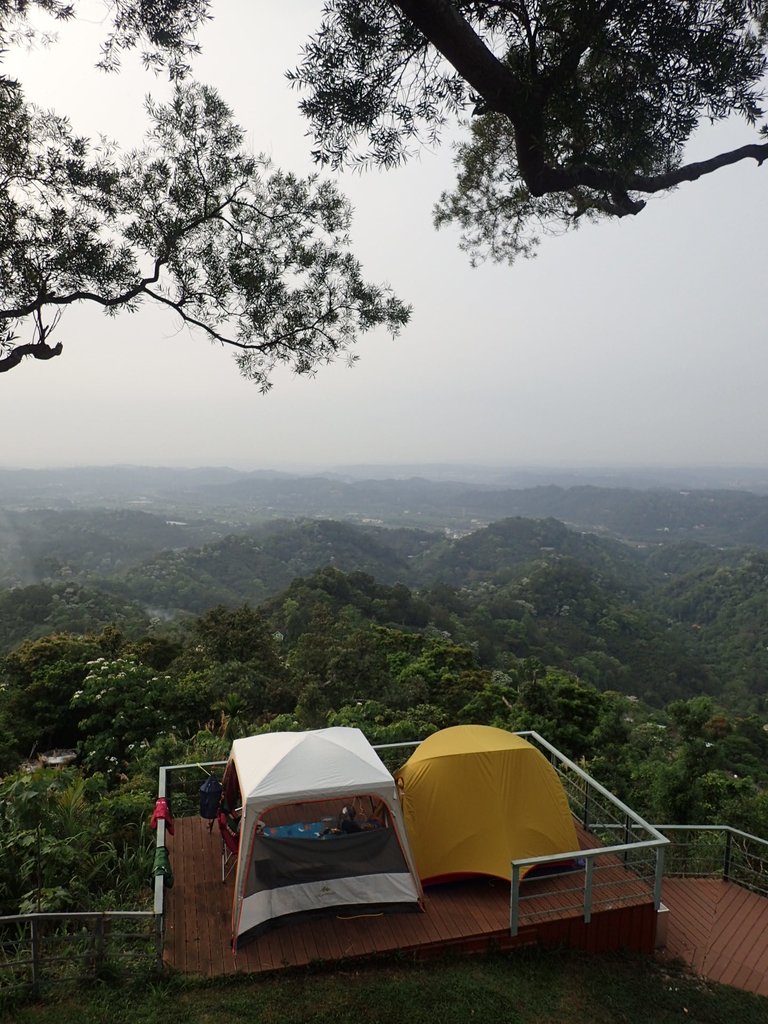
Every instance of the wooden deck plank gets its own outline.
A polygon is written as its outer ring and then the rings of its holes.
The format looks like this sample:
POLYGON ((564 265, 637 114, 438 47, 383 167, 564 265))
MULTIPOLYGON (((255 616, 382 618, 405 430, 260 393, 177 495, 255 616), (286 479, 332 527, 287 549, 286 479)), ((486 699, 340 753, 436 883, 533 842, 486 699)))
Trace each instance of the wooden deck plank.
POLYGON ((712 976, 728 984, 737 984, 732 978, 766 966, 768 944, 764 934, 766 923, 764 900, 745 889, 730 899, 722 898, 718 907, 723 909, 718 915, 717 924, 705 963, 705 969, 712 971, 712 976))
POLYGON ((198 831, 199 854, 206 870, 198 881, 198 885, 203 891, 201 907, 206 919, 216 922, 217 927, 204 927, 200 929, 199 954, 202 960, 207 959, 209 975, 217 975, 224 972, 229 947, 226 908, 230 903, 233 887, 221 882, 221 845, 219 837, 209 832, 207 825, 201 818, 199 824, 203 826, 198 831), (222 890, 226 895, 226 902, 222 900, 222 890))
MULTIPOLYGON (((384 915, 382 922, 382 931, 386 938, 381 942, 381 946, 377 946, 377 951, 383 953, 389 950, 396 949, 401 941, 401 936, 406 936, 413 933, 413 928, 409 931, 408 927, 409 921, 397 922, 402 928, 401 932, 397 932, 394 927, 390 915, 384 915)), ((433 926, 424 912, 418 912, 414 915, 418 918, 417 926, 422 929, 422 935, 424 924, 429 929, 433 926)))
POLYGON ((722 899, 718 905, 717 923, 715 948, 731 948, 738 943, 749 943, 754 932, 758 931, 763 908, 761 898, 745 889, 741 889, 737 896, 730 900, 722 899))
MULTIPOLYGON (((241 970, 277 970, 289 965, 378 954, 397 949, 416 951, 456 945, 466 949, 480 948, 492 940, 512 944, 508 931, 509 898, 506 884, 486 880, 426 890, 424 914, 316 918, 272 930, 233 957, 229 944, 233 878, 221 885, 218 836, 209 836, 204 822, 186 818, 176 835, 167 839, 178 884, 166 893, 168 904, 166 958, 183 970, 193 973, 218 974, 241 970), (196 865, 189 877, 183 877, 186 862, 196 865)), ((684 879, 665 882, 665 902, 671 907, 668 946, 706 976, 755 991, 762 990, 768 972, 767 901, 731 883, 715 879, 684 879)), ((560 934, 586 948, 602 949, 605 942, 621 945, 638 940, 637 929, 647 930, 650 918, 612 912, 647 904, 648 885, 629 874, 620 862, 607 860, 595 873, 593 926, 584 927, 581 921, 584 872, 522 882, 524 916, 535 925, 520 938, 528 942, 538 929, 561 925, 560 934), (582 929, 577 941, 573 929, 582 929)))
MULTIPOLYGON (((749 934, 745 940, 744 944, 746 951, 744 957, 744 964, 762 976, 768 977, 768 923, 763 915, 756 914, 751 917, 749 934)), ((752 894, 756 902, 762 907, 765 901, 759 896, 752 894)))
POLYGON ((422 904, 423 910, 418 914, 399 915, 405 919, 397 921, 396 930, 393 926, 393 936, 395 941, 399 941, 403 947, 412 947, 420 941, 426 946, 441 941, 443 934, 440 929, 437 915, 435 911, 436 905, 435 900, 430 896, 429 891, 425 891, 422 904))
MULTIPOLYGON (((549 878, 523 881, 520 932, 514 939, 509 934, 509 888, 498 880, 483 880, 425 890, 424 912, 311 919, 271 930, 234 955, 230 947, 232 876, 223 885, 220 879, 220 847, 217 835, 209 836, 205 823, 195 818, 177 820, 176 835, 167 839, 177 884, 167 892, 166 961, 184 972, 207 975, 281 970, 285 967, 402 950, 423 956, 453 946, 471 951, 497 944, 505 948, 532 941, 566 942, 588 949, 652 946, 654 923, 648 884, 632 875, 620 861, 607 860, 597 871, 592 925, 583 925, 584 870, 549 878)), ((664 899, 670 909, 667 949, 710 977, 768 995, 768 901, 719 879, 666 880, 664 899)))
POLYGON ((690 879, 665 880, 664 901, 670 909, 667 943, 668 954, 682 958, 704 977, 768 996, 768 987, 765 983, 768 976, 768 900, 733 883, 720 880, 690 879))
POLYGON ((711 886, 701 884, 705 880, 693 879, 664 879, 662 900, 670 908, 670 918, 668 924, 667 947, 674 954, 686 960, 685 950, 694 950, 700 947, 706 947, 714 924, 714 916, 717 898, 711 886))
POLYGON ((454 896, 455 885, 436 887, 432 887, 432 891, 429 912, 430 916, 434 922, 441 936, 445 938, 455 938, 466 935, 462 913, 456 907, 454 896))
MULTIPOLYGON (((230 946, 233 875, 223 884, 220 878, 220 847, 217 835, 209 836, 205 822, 198 819, 180 819, 172 853, 177 883, 168 894, 165 960, 186 972, 213 975, 242 971, 263 972, 318 961, 334 961, 401 950, 421 956, 453 946, 468 950, 487 948, 492 944, 507 948, 535 940, 538 926, 521 930, 521 935, 513 938, 509 932, 509 885, 497 879, 479 879, 427 889, 424 895, 424 912, 379 915, 357 914, 305 919, 269 930, 235 954, 230 946)), ((583 928, 582 911, 583 870, 573 875, 560 875, 524 882, 521 887, 543 922, 543 929, 557 922, 558 915, 571 922, 563 935, 574 935, 583 928)), ((620 865, 610 864, 604 876, 610 882, 610 906, 631 908, 649 903, 648 889, 620 865)), ((616 935, 625 933, 629 923, 613 928, 616 935)), ((604 925, 591 928, 596 935, 604 925)))
MULTIPOLYGON (((171 963, 183 972, 187 972, 186 951, 183 943, 177 942, 179 925, 178 902, 172 890, 164 890, 164 906, 165 910, 164 923, 164 962, 171 963)), ((175 859, 181 840, 179 836, 172 840, 166 829, 166 844, 170 851, 170 856, 175 859)))

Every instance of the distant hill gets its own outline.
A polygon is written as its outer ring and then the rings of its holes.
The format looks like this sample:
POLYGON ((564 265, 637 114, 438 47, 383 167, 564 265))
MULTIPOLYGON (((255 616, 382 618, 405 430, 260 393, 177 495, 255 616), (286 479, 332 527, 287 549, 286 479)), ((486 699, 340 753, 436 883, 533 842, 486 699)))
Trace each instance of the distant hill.
POLYGON ((361 571, 386 584, 401 582, 411 587, 428 587, 437 582, 456 587, 471 586, 481 581, 501 585, 517 579, 530 565, 566 557, 620 582, 622 588, 640 589, 648 583, 644 560, 639 551, 617 541, 577 532, 554 520, 517 519, 504 520, 460 538, 449 539, 440 533, 358 526, 329 520, 286 521, 266 524, 244 534, 229 536, 214 544, 162 553, 109 579, 108 588, 148 607, 200 612, 217 603, 236 604, 245 601, 255 604, 286 588, 294 578, 308 576, 327 565, 346 572, 361 571))
POLYGON ((768 696, 768 497, 731 487, 723 490, 604 488, 591 485, 508 488, 479 476, 472 482, 419 478, 366 480, 340 474, 312 477, 276 472, 244 473, 227 469, 172 470, 116 467, 60 471, 0 471, 0 648, 56 630, 95 631, 112 621, 129 633, 141 629, 148 617, 164 619, 203 613, 216 604, 256 606, 287 591, 293 582, 329 568, 370 576, 377 586, 406 585, 415 604, 402 592, 360 598, 362 617, 376 601, 378 622, 420 622, 476 649, 484 665, 504 670, 522 658, 535 658, 575 673, 597 685, 643 695, 651 704, 699 692, 727 695, 730 705, 752 710, 768 696))
POLYGON ((167 520, 215 519, 228 532, 263 522, 288 518, 327 518, 354 523, 444 530, 461 534, 509 517, 554 518, 583 530, 644 544, 660 544, 689 539, 717 545, 768 546, 768 470, 655 471, 633 476, 630 471, 609 473, 552 472, 548 477, 568 484, 545 483, 544 471, 484 471, 455 467, 466 479, 446 479, 433 467, 424 467, 431 476, 390 476, 361 478, 353 472, 306 475, 268 471, 248 473, 222 468, 185 470, 132 467, 99 467, 63 470, 0 470, 0 507, 12 512, 43 508, 62 510, 100 508, 141 510, 167 520), (701 489, 701 480, 723 480, 722 489, 701 489), (580 480, 611 481, 622 486, 600 486, 580 480), (659 486, 665 480, 682 481, 671 486, 659 486))
POLYGON ((246 534, 229 536, 218 542, 198 548, 164 553, 106 582, 109 589, 153 609, 202 612, 219 603, 234 605, 246 602, 257 604, 288 586, 294 578, 306 576, 323 567, 332 566, 347 572, 358 571, 366 573, 385 583, 410 580, 412 575, 408 560, 419 547, 433 543, 438 538, 423 534, 408 537, 400 531, 391 531, 366 529, 325 519, 267 524, 246 534))
POLYGON ((136 637, 145 632, 149 625, 149 619, 141 607, 121 597, 108 594, 96 587, 84 587, 69 581, 15 588, 0 592, 0 652, 7 652, 25 640, 41 637, 56 633, 99 633, 105 626, 116 625, 127 637, 136 637))
POLYGON ((631 490, 588 487, 542 487, 518 492, 497 492, 481 496, 485 512, 509 515, 511 509, 517 516, 552 517, 590 531, 616 536, 629 540, 662 543, 692 538, 708 544, 744 544, 768 546, 768 498, 747 492, 726 490, 714 491, 631 490))
POLYGON ((626 584, 640 585, 644 576, 642 561, 636 550, 620 542, 576 531, 551 518, 538 520, 517 517, 501 520, 461 538, 444 541, 425 552, 414 565, 414 570, 422 583, 427 584, 437 580, 457 586, 465 585, 484 580, 500 585, 519 576, 521 568, 542 560, 565 556, 574 558, 587 567, 621 577, 626 584))
POLYGON ((638 694, 654 705, 696 693, 727 694, 730 705, 751 709, 768 694, 768 551, 733 547, 722 550, 700 543, 633 544, 573 529, 554 519, 506 518, 464 536, 319 519, 273 521, 202 544, 193 540, 214 536, 225 527, 210 523, 182 525, 137 511, 71 510, 5 515, 18 532, 2 534, 0 565, 5 567, 6 591, 0 590, 0 649, 53 631, 96 632, 112 621, 130 635, 143 628, 149 618, 168 619, 205 612, 216 604, 278 607, 296 581, 303 601, 312 589, 335 587, 332 576, 316 578, 318 571, 357 574, 358 582, 350 584, 354 614, 372 621, 430 629, 474 648, 484 665, 504 671, 527 657, 573 672, 599 686, 638 694), (19 554, 34 584, 19 578, 19 554))
POLYGON ((17 586, 55 579, 68 579, 90 575, 105 576, 145 559, 152 553, 199 544, 220 532, 211 524, 171 522, 156 515, 125 509, 114 510, 94 509, 44 510, 0 511, 0 586, 17 586))
POLYGON ((223 467, 189 469, 130 466, 107 466, 103 467, 78 467, 55 469, 0 469, 0 507, 14 507, 20 504, 25 506, 58 508, 126 505, 162 495, 168 496, 177 493, 193 493, 206 486, 226 483, 243 475, 237 471, 223 467))

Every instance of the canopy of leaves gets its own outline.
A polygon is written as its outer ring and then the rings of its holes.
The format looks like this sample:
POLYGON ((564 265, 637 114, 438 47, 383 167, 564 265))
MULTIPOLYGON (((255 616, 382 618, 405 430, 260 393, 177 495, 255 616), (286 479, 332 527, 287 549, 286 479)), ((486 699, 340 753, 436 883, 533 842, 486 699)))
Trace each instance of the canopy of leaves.
POLYGON ((386 290, 363 282, 358 261, 348 252, 350 207, 333 185, 273 170, 265 159, 252 157, 241 149, 242 133, 214 89, 185 83, 168 105, 147 104, 151 125, 146 147, 121 157, 108 145, 91 148, 86 140, 75 136, 64 119, 25 107, 16 96, 0 156, 6 188, 0 195, 3 211, 0 245, 2 292, 0 296, 0 369, 14 367, 24 354, 53 353, 46 341, 66 306, 85 301, 96 303, 110 313, 150 301, 169 308, 186 324, 237 350, 241 373, 266 391, 273 367, 286 362, 298 373, 308 373, 347 349, 359 334, 382 323, 394 333, 408 320, 408 309, 386 290), (18 332, 26 322, 32 326, 38 353, 18 345, 18 332))
MULTIPOLYGON (((359 264, 349 250, 350 206, 332 184, 275 170, 266 159, 243 149, 243 133, 214 89, 187 81, 185 60, 196 48, 191 34, 207 13, 203 0, 171 0, 155 5, 126 0, 112 6, 112 31, 103 48, 102 66, 116 68, 120 52, 146 41, 146 64, 166 63, 177 82, 174 96, 166 105, 147 100, 149 124, 144 146, 125 154, 103 139, 96 144, 76 134, 66 118, 26 103, 19 83, 0 79, 0 373, 16 367, 26 355, 45 360, 61 354, 62 343, 48 344, 66 307, 92 302, 111 314, 150 303, 169 309, 182 324, 236 351, 240 372, 265 392, 275 366, 285 364, 303 375, 347 352, 360 334, 380 325, 395 334, 408 321, 409 309, 386 288, 364 282, 359 264)), ((74 17, 74 7, 50 0, 32 4, 20 0, 0 4, 0 44, 26 28, 31 5, 60 18, 74 17)))
MULTIPOLYGON (((118 69, 122 52, 140 48, 143 65, 156 69, 167 68, 175 79, 181 77, 188 71, 188 59, 201 49, 195 40, 195 32, 208 17, 209 0, 153 0, 152 4, 141 0, 113 0, 104 4, 109 16, 109 30, 103 43, 100 64, 106 70, 118 69)), ((4 48, 11 43, 30 41, 46 35, 31 22, 35 14, 41 12, 60 22, 74 20, 84 3, 73 0, 0 0, 0 47, 4 48)), ((13 88, 17 83, 0 77, 0 83, 13 88)))
POLYGON ((480 3, 470 0, 328 0, 320 28, 306 46, 301 64, 289 77, 305 92, 301 105, 317 141, 316 159, 331 164, 370 162, 390 166, 404 160, 421 144, 435 144, 448 124, 470 108, 475 117, 468 139, 457 148, 458 183, 453 193, 443 195, 435 215, 438 225, 454 220, 463 229, 464 245, 475 254, 502 260, 530 254, 540 230, 563 230, 583 215, 623 216, 641 211, 645 197, 751 156, 761 163, 768 155, 768 144, 755 142, 698 164, 684 164, 684 146, 703 120, 717 121, 736 114, 754 128, 763 117, 768 11, 764 0, 565 0, 495 0, 480 3))

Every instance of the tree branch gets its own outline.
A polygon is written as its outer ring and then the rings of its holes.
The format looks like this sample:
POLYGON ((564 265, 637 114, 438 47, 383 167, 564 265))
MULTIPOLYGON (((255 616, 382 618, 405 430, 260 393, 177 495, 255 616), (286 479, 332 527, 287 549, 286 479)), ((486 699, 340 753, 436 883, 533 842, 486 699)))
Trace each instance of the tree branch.
POLYGON ((611 17, 618 7, 617 0, 609 0, 585 13, 572 44, 549 75, 528 86, 518 79, 513 70, 497 58, 470 24, 449 0, 391 0, 427 39, 453 66, 467 83, 483 99, 482 112, 494 111, 507 117, 514 128, 516 155, 521 178, 534 197, 569 191, 579 187, 592 189, 602 193, 601 209, 616 216, 635 215, 644 208, 646 202, 631 198, 630 191, 652 194, 698 178, 745 159, 755 159, 759 166, 768 158, 768 143, 747 145, 704 161, 688 164, 659 175, 626 174, 586 163, 575 166, 553 166, 546 161, 543 145, 543 103, 545 95, 557 87, 564 75, 572 73, 596 26, 611 17))
POLYGON ((78 290, 62 296, 42 291, 35 300, 23 306, 9 309, 0 309, 0 321, 7 320, 21 319, 37 312, 46 306, 59 306, 68 305, 81 301, 91 301, 106 308, 110 308, 128 303, 146 291, 148 285, 158 283, 160 271, 165 261, 158 258, 155 262, 153 275, 144 278, 139 282, 119 295, 108 298, 93 292, 78 290))
POLYGON ((610 193, 614 208, 612 212, 618 215, 635 214, 641 211, 646 204, 641 201, 633 200, 627 195, 628 191, 641 192, 651 194, 669 189, 685 182, 694 181, 721 168, 732 165, 746 159, 755 159, 759 166, 768 159, 768 143, 746 145, 718 155, 707 160, 691 163, 659 175, 645 175, 631 174, 624 176, 602 168, 583 165, 568 168, 547 166, 532 143, 528 151, 534 155, 530 165, 524 168, 520 160, 521 175, 534 196, 541 196, 547 193, 569 191, 580 186, 610 193), (538 156, 539 167, 532 173, 530 168, 538 156))
MULTIPOLYGON (((304 323, 291 331, 268 340, 261 340, 252 342, 240 341, 220 333, 209 324, 187 313, 183 306, 183 301, 176 301, 159 293, 146 289, 147 296, 173 309, 185 324, 201 329, 208 334, 211 339, 224 345, 244 351, 270 353, 295 340, 297 336, 309 332, 317 333, 326 338, 332 348, 337 349, 341 347, 339 342, 322 329, 321 325, 332 310, 327 310, 325 316, 318 316, 310 323, 304 323)), ((350 308, 341 302, 334 307, 335 312, 350 308)))
POLYGON ((0 373, 9 371, 18 365, 24 357, 29 356, 39 360, 47 360, 60 355, 64 349, 61 341, 52 347, 41 341, 40 342, 21 345, 14 348, 5 356, 0 359, 0 373))
POLYGON ((204 321, 190 315, 183 308, 184 300, 175 301, 159 292, 153 291, 147 288, 144 293, 150 298, 173 309, 180 317, 184 323, 202 330, 208 334, 211 339, 225 345, 243 348, 249 347, 221 334, 213 327, 204 321))
POLYGON ((471 87, 484 99, 488 109, 508 116, 515 122, 524 115, 525 106, 529 99, 512 71, 497 58, 468 22, 448 0, 391 0, 424 35, 429 42, 442 54, 471 87))
POLYGON ((562 85, 576 74, 582 57, 591 46, 597 28, 609 20, 620 6, 620 0, 608 0, 603 6, 598 5, 590 11, 586 6, 574 13, 575 30, 570 44, 561 56, 557 64, 543 76, 543 91, 550 96, 555 93, 562 85))
POLYGON ((685 182, 694 181, 723 167, 732 165, 746 159, 755 159, 759 167, 768 157, 768 143, 761 144, 749 144, 718 155, 707 160, 688 164, 661 175, 650 176, 634 175, 627 180, 626 185, 629 189, 651 193, 661 191, 685 182))

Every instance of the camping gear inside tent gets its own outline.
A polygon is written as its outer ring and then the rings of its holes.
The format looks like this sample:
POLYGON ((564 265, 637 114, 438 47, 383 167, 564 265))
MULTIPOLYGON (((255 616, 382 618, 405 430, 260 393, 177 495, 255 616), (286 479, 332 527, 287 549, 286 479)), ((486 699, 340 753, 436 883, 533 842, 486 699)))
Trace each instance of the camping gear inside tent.
POLYGON ((331 728, 307 732, 266 734, 235 740, 222 784, 230 832, 237 834, 238 858, 233 906, 233 941, 236 947, 276 922, 313 911, 364 913, 420 909, 422 893, 407 840, 395 782, 360 730, 348 728, 331 728))
POLYGON ((567 799, 554 768, 539 750, 522 738, 500 729, 484 726, 458 726, 443 730, 424 740, 396 775, 407 829, 419 877, 424 885, 478 875, 485 875, 511 879, 511 859, 578 851, 579 845, 567 799))

